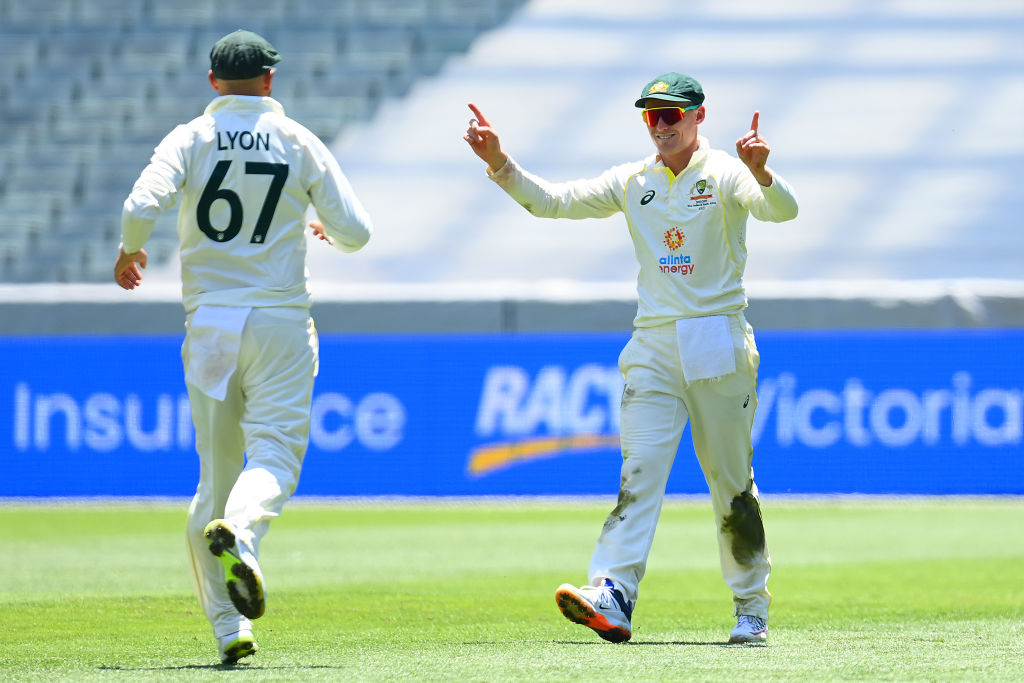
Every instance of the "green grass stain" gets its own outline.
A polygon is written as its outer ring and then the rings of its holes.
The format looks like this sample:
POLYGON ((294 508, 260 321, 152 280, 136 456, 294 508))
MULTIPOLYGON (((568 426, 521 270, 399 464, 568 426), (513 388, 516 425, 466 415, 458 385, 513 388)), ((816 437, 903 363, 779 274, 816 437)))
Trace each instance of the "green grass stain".
POLYGON ((731 506, 731 511, 722 521, 722 532, 729 535, 731 540, 731 551, 736 561, 742 565, 749 565, 764 554, 765 548, 765 534, 759 504, 757 500, 750 491, 744 491, 732 499, 731 506))
POLYGON ((624 486, 625 478, 623 478, 623 484, 620 488, 616 505, 608 516, 603 527, 603 531, 609 531, 626 519, 625 511, 628 506, 637 500, 637 496, 624 486))

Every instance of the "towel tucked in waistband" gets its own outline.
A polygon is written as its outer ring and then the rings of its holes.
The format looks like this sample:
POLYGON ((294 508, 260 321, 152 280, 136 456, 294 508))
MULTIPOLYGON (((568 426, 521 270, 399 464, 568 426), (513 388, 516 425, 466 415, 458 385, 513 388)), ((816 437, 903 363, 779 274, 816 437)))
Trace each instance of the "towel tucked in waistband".
POLYGON ((237 367, 243 328, 252 309, 247 307, 199 306, 191 317, 187 334, 188 360, 185 370, 185 380, 215 400, 223 401, 226 396, 228 383, 237 367))

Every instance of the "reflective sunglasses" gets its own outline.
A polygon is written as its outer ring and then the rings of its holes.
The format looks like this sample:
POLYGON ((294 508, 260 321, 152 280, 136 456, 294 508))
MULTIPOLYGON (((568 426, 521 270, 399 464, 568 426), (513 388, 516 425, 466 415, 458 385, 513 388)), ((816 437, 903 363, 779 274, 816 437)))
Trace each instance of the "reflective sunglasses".
POLYGON ((647 125, 653 127, 657 125, 659 119, 667 125, 672 125, 680 121, 684 116, 685 112, 699 108, 700 104, 683 107, 675 106, 671 106, 647 108, 642 111, 642 116, 647 125))

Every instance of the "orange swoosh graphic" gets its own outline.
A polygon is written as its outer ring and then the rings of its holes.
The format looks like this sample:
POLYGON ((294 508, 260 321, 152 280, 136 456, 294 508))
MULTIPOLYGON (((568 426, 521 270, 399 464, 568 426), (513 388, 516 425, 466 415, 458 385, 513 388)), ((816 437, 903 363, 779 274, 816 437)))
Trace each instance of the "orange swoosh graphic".
POLYGON ((553 437, 541 437, 512 442, 489 444, 480 447, 471 452, 467 469, 473 476, 482 476, 497 469, 529 461, 561 455, 568 451, 580 451, 607 448, 620 448, 619 435, 604 435, 584 434, 580 435, 553 437))

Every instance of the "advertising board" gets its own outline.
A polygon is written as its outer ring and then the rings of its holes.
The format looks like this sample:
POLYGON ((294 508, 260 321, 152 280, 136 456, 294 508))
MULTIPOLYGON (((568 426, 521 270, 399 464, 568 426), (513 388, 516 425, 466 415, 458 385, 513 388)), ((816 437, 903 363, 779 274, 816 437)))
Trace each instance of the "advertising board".
MULTIPOLYGON (((622 383, 616 360, 629 335, 622 333, 322 336, 320 371, 313 400, 310 444, 297 494, 329 496, 583 495, 615 493, 619 476, 618 414, 622 383)), ((1024 331, 765 331, 756 336, 762 359, 754 434, 754 464, 758 486, 764 493, 967 494, 1024 494, 1021 454, 1024 424, 1024 331)), ((0 374, 0 496, 188 496, 194 491, 198 471, 190 413, 182 375, 179 336, 101 337, 0 337, 0 346, 9 362, 0 374)), ((669 494, 707 492, 686 430, 668 486, 669 494)))

